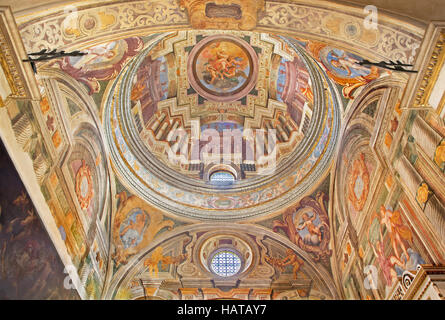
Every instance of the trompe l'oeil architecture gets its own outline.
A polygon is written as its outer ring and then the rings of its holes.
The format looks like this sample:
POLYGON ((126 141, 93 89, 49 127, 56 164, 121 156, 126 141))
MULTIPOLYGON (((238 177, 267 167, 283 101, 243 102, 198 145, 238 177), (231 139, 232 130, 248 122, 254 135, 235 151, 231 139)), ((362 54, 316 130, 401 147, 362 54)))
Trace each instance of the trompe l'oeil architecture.
POLYGON ((183 0, 87 1, 21 1, 0 0, 0 174, 0 299, 119 299, 174 300, 241 299, 245 300, 354 299, 442 299, 445 291, 445 6, 438 1, 408 2, 403 8, 380 1, 183 0))

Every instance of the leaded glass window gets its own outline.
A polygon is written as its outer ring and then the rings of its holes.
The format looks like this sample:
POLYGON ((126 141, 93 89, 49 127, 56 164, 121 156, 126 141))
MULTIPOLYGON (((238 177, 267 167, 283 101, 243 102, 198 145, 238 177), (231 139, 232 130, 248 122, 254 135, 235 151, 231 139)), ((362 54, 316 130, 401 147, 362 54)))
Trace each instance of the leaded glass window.
POLYGON ((211 262, 211 270, 216 274, 223 277, 229 277, 234 275, 238 273, 241 267, 241 260, 239 256, 235 252, 228 250, 224 250, 217 253, 212 257, 211 262))
POLYGON ((226 171, 217 171, 213 173, 212 173, 210 177, 210 180, 212 184, 220 185, 224 186, 225 185, 230 185, 234 183, 235 179, 235 177, 230 172, 226 171))

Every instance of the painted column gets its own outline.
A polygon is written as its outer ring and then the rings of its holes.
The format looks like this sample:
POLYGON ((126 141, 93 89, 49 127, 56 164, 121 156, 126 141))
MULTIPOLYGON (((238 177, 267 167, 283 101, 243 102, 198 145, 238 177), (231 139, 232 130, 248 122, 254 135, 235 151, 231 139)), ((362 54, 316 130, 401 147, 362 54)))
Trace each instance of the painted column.
POLYGON ((156 132, 157 129, 164 119, 165 119, 166 116, 163 112, 155 121, 152 126, 151 129, 154 131, 152 132, 156 132))
POLYGON ((429 158, 433 160, 435 153, 437 147, 442 139, 442 137, 431 128, 422 118, 418 116, 414 121, 411 134, 414 138, 417 145, 419 145, 429 158))
POLYGON ((442 243, 445 244, 445 208, 439 200, 434 194, 426 203, 424 211, 427 218, 428 218, 436 232, 437 236, 441 239, 442 243))
POLYGON ((162 125, 161 129, 160 129, 156 135, 156 139, 159 140, 161 139, 168 126, 168 123, 166 122, 165 121, 162 125))
POLYGON ((418 174, 406 157, 403 154, 395 163, 395 168, 399 174, 401 179, 404 183, 406 187, 408 192, 415 198, 419 187, 423 181, 422 177, 418 174))

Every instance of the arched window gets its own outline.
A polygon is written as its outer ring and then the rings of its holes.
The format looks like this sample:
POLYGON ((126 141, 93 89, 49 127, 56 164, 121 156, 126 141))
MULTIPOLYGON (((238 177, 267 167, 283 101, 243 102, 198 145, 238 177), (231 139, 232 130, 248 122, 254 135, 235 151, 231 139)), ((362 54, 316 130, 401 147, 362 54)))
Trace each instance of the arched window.
POLYGON ((210 264, 210 268, 212 272, 220 276, 224 277, 228 277, 232 276, 236 274, 240 271, 242 262, 240 256, 232 250, 225 249, 217 252, 211 259, 210 264))
POLYGON ((211 183, 217 185, 221 186, 225 186, 233 184, 235 180, 235 178, 233 174, 227 171, 216 171, 210 175, 209 179, 211 183))

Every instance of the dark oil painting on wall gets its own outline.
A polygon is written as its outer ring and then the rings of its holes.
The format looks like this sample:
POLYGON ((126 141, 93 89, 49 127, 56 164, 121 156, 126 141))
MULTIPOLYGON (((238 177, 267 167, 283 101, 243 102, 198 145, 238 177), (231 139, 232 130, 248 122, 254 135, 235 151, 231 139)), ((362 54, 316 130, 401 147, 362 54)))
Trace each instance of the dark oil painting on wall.
POLYGON ((51 299, 78 300, 79 297, 75 289, 65 289, 64 284, 67 274, 55 248, 51 241, 11 160, 2 142, 0 141, 0 275, 0 300, 36 300, 51 299))

